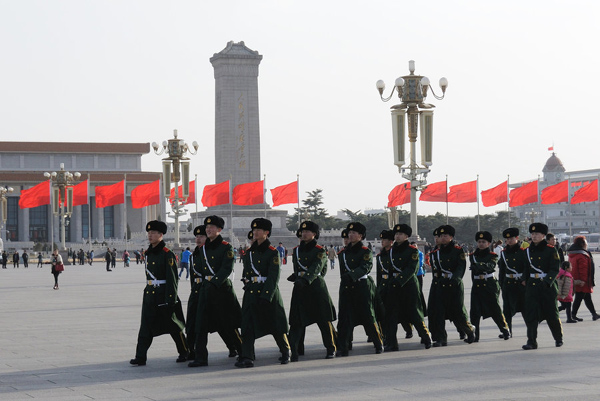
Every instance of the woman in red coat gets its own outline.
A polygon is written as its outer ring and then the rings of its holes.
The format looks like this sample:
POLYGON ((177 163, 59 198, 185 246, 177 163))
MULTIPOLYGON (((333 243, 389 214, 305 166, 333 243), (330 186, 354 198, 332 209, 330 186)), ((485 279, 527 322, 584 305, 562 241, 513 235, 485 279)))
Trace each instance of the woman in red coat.
POLYGON ((584 320, 577 317, 577 313, 583 299, 591 314, 594 321, 598 320, 600 317, 596 312, 592 299, 591 294, 595 285, 594 280, 594 272, 595 268, 592 255, 587 249, 587 242, 584 236, 579 236, 575 238, 573 245, 568 250, 569 261, 573 269, 572 273, 574 281, 575 297, 573 305, 572 318, 578 321, 584 320))

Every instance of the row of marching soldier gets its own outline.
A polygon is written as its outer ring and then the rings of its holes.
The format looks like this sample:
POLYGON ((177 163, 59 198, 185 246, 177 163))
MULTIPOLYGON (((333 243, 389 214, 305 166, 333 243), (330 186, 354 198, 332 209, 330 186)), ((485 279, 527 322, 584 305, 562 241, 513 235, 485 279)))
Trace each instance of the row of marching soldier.
POLYGON ((449 343, 444 320, 451 320, 466 343, 479 342, 481 318, 492 317, 501 332, 500 337, 507 340, 512 336, 512 315, 522 310, 527 329, 527 342, 522 349, 537 349, 537 326, 540 321, 547 320, 557 347, 563 344, 562 329, 556 304, 559 259, 555 249, 543 240, 548 228, 540 223, 531 224, 530 229, 533 244, 526 250, 518 247, 518 230, 511 228, 503 232, 508 244, 500 256, 490 251, 491 234, 482 230, 476 234, 477 249, 469 256, 472 281, 470 323, 464 304, 464 289, 462 279, 466 270, 466 254, 454 240, 455 229, 447 224, 435 230, 436 247, 427 255, 433 274, 427 309, 417 275, 420 251, 408 241, 412 233, 411 227, 403 223, 381 233, 382 249, 375 259, 377 283, 372 279, 373 257, 371 250, 363 245, 367 229, 359 222, 351 222, 342 233, 344 247, 338 254, 340 279, 337 332, 333 325, 337 315, 324 280, 327 269, 327 251, 317 243, 320 228, 312 221, 304 221, 296 234, 302 240, 292 253, 294 271, 288 279, 294 283, 288 324, 279 287, 281 261, 279 253, 270 243, 271 222, 263 218, 253 219, 249 236, 253 243, 243 256, 243 299, 241 307, 230 279, 235 259, 233 247, 220 236, 225 221, 217 216, 208 216, 202 225, 195 228, 196 243, 191 266, 191 291, 185 320, 177 292, 177 268, 174 255, 165 245, 162 237, 166 232, 166 224, 158 221, 148 222, 147 229, 150 246, 146 252, 148 259, 140 328, 135 358, 129 362, 134 365, 145 365, 152 338, 168 332, 175 341, 179 355, 177 362, 190 361, 188 367, 208 366, 207 334, 217 332, 229 350, 229 357, 239 356, 234 365, 241 368, 254 367, 254 340, 267 335, 273 336, 281 354, 280 364, 298 361, 302 354, 305 328, 315 322, 320 329, 327 359, 350 354, 355 326, 362 325, 377 354, 398 350, 397 331, 399 323, 409 335, 415 327, 425 348, 445 346, 449 343), (498 262, 500 273, 500 285, 493 275, 498 262), (503 290, 504 308, 499 303, 500 286, 503 290), (429 330, 423 319, 428 315, 429 330), (185 326, 187 341, 182 333, 185 326))

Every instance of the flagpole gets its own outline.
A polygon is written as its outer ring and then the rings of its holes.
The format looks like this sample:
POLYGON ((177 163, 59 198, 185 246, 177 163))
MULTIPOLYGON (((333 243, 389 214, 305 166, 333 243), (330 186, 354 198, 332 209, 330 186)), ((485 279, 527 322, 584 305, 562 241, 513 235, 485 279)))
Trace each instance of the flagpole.
POLYGON ((53 206, 52 201, 53 198, 52 193, 52 184, 50 181, 50 186, 49 184, 50 190, 50 234, 51 250, 51 254, 53 253, 54 249, 54 233, 53 228, 54 224, 53 220, 54 220, 53 206))
POLYGON ((90 175, 88 172, 87 187, 87 195, 88 215, 88 237, 89 249, 91 255, 92 246, 91 239, 91 209, 89 193, 90 193, 90 175))
POLYGON ((300 199, 299 180, 299 174, 297 174, 297 194, 298 200, 297 198, 298 208, 298 228, 300 228, 301 214, 300 203, 300 199))
POLYGON ((511 225, 511 221, 510 217, 511 213, 510 208, 509 189, 509 183, 510 175, 507 175, 507 194, 506 192, 507 198, 507 207, 508 223, 508 227, 512 226, 511 225))
POLYGON ((266 199, 266 189, 265 191, 266 185, 266 174, 264 174, 263 177, 263 196, 264 214, 265 216, 263 217, 267 218, 267 214, 266 199))
MULTIPOLYGON (((537 183, 537 187, 538 207, 540 211, 540 215, 542 212, 542 208, 540 192, 540 176, 538 173, 537 183)), ((543 217, 544 225, 547 221, 546 218, 546 214, 545 212, 543 217)))
POLYGON ((481 230, 480 225, 480 213, 479 194, 479 176, 477 173, 476 187, 477 205, 477 217, 478 231, 480 231, 481 230))
POLYGON ((193 219, 193 223, 195 228, 196 226, 196 220, 198 213, 198 201, 197 203, 198 197, 198 193, 197 178, 197 174, 195 174, 194 184, 195 198, 195 215, 193 219))
POLYGON ((230 214, 230 242, 233 243, 233 223, 232 196, 232 174, 230 174, 229 185, 229 194, 230 214))
POLYGON ((124 225, 125 245, 125 251, 127 248, 128 243, 127 238, 127 205, 126 180, 126 176, 127 174, 125 172, 124 177, 124 209, 123 207, 124 213, 124 225))
POLYGON ((449 211, 448 202, 448 176, 446 173, 446 183, 445 181, 446 187, 446 191, 445 189, 446 195, 446 223, 448 226, 449 222, 449 217, 448 209, 449 211))
POLYGON ((572 212, 571 197, 570 195, 571 189, 570 175, 568 175, 568 196, 569 212, 568 210, 569 218, 569 235, 571 238, 572 234, 572 227, 571 220, 572 212))

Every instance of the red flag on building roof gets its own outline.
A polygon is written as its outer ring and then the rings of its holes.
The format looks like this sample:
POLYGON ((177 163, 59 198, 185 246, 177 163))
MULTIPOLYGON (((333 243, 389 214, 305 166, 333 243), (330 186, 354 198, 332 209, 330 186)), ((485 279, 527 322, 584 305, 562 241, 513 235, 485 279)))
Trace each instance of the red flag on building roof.
POLYGON ((420 201, 439 202, 448 202, 447 187, 447 181, 443 181, 434 183, 427 185, 421 194, 419 199, 420 201))
POLYGON ((538 180, 525 184, 518 188, 511 190, 509 197, 509 206, 512 207, 520 206, 532 203, 538 202, 538 180))
POLYGON ((201 200, 202 204, 206 207, 210 207, 225 204, 229 204, 230 201, 229 196, 229 180, 228 180, 221 183, 212 185, 207 185, 204 187, 203 194, 201 200))
POLYGON ((260 181, 236 185, 233 190, 232 197, 232 201, 234 205, 255 205, 264 203, 264 181, 260 181))
POLYGON ((23 209, 28 208, 32 208, 44 205, 47 205, 51 203, 51 185, 50 180, 38 184, 28 189, 22 190, 19 200, 19 208, 23 209))
MULTIPOLYGON (((196 201, 195 180, 189 182, 189 195, 185 201, 185 202, 181 203, 182 205, 189 204, 194 204, 196 201)), ((172 204, 174 202, 175 194, 175 188, 171 188, 170 196, 169 200, 172 204)), ((178 186, 178 196, 180 200, 183 199, 182 192, 182 185, 178 186)))
POLYGON ((274 207, 284 204, 298 203, 298 181, 294 181, 294 182, 271 189, 271 193, 274 207))
POLYGON ((123 180, 114 184, 105 186, 97 186, 95 189, 96 204, 96 208, 102 208, 125 203, 125 184, 123 180))
POLYGON ((498 204, 503 203, 508 201, 508 182, 506 181, 488 190, 481 191, 481 198, 483 206, 490 207, 498 204))
POLYGON ((131 192, 131 198, 132 208, 140 208, 161 203, 160 202, 160 180, 155 181, 147 184, 143 184, 135 187, 131 192))
POLYGON ((477 202, 477 180, 468 182, 461 184, 450 186, 448 194, 448 202, 457 203, 473 203, 477 202))
POLYGON ((388 196, 388 207, 392 207, 410 203, 410 182, 405 182, 407 183, 400 184, 395 187, 391 191, 388 196))
POLYGON ((544 188, 541 193, 541 204, 552 204, 564 202, 568 202, 569 192, 568 179, 557 184, 544 188))
POLYGON ((598 180, 596 179, 589 184, 576 191, 571 199, 570 204, 576 204, 584 202, 593 202, 598 200, 598 180))

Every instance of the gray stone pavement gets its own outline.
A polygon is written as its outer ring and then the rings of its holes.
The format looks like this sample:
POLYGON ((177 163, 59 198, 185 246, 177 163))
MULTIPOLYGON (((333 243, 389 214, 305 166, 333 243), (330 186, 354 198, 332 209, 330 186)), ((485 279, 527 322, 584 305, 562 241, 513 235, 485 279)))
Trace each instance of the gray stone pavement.
MULTIPOLYGON (((209 336, 209 367, 188 369, 187 364, 176 364, 176 349, 169 335, 156 338, 150 350, 147 367, 131 367, 128 362, 134 355, 145 278, 142 264, 123 268, 121 263, 114 272, 106 272, 101 262, 91 266, 67 266, 59 281, 61 290, 52 290, 53 280, 49 267, 0 270, 0 400, 117 400, 276 399, 333 399, 354 400, 395 398, 410 399, 486 400, 497 399, 518 400, 539 398, 552 399, 598 399, 600 392, 599 342, 600 321, 594 323, 583 304, 579 314, 585 322, 564 325, 565 345, 557 349, 545 323, 539 327, 539 350, 523 351, 520 347, 526 342, 524 324, 519 314, 514 319, 514 338, 506 341, 497 338, 498 330, 490 319, 483 320, 480 343, 468 345, 460 341, 454 327, 448 324, 449 346, 424 350, 416 336, 411 340, 400 339, 400 352, 375 355, 360 326, 355 331, 354 349, 349 357, 326 360, 318 329, 313 325, 307 331, 305 356, 299 362, 286 365, 277 364, 279 353, 271 336, 258 340, 256 368, 237 369, 217 334, 209 336)), ((285 280, 291 268, 289 264, 283 266, 281 288, 285 303, 289 309, 291 284, 285 280)), ((338 269, 326 276, 330 291, 337 304, 338 269)), ((185 307, 189 290, 189 281, 180 282, 180 293, 185 307)), ((236 291, 241 300, 240 264, 236 264, 236 291)), ((465 280, 467 303, 470 293, 470 279, 465 280)), ((600 307, 600 297, 594 293, 594 302, 600 307)), ((424 279, 428 290, 431 275, 424 279)))

